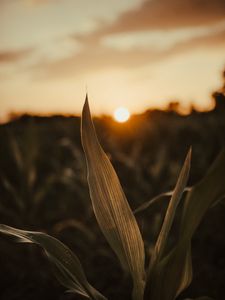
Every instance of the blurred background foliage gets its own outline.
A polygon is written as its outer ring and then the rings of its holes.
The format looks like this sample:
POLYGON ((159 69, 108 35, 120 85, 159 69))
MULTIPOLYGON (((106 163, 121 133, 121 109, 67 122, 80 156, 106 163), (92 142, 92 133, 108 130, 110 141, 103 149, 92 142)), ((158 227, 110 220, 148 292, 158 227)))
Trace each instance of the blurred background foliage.
MULTIPOLYGON (((130 299, 131 282, 121 270, 119 263, 101 233, 93 215, 86 179, 86 166, 80 139, 80 118, 59 116, 43 117, 25 115, 0 125, 0 219, 2 223, 23 229, 43 231, 58 238, 71 248, 80 258, 90 282, 110 299, 130 299)), ((150 110, 140 115, 134 115, 127 123, 119 124, 107 116, 94 119, 100 141, 113 163, 132 209, 160 193, 173 189, 188 149, 192 144, 193 154, 189 187, 199 181, 225 144, 225 91, 224 86, 214 94, 215 108, 208 112, 198 112, 193 109, 189 115, 180 115, 176 110, 177 104, 172 102, 166 111, 150 110)), ((41 249, 33 245, 13 244, 9 238, 1 236, 0 243, 0 263, 1 267, 0 296, 1 300, 28 299, 82 299, 78 296, 67 293, 54 278, 51 268, 41 249)), ((193 239, 193 259, 194 277, 191 285, 180 298, 208 295, 217 300, 224 298, 225 259, 225 242, 224 238, 225 218, 225 206, 223 200, 217 205, 211 208, 207 214, 193 239)), ((145 241, 146 252, 150 252, 157 236, 165 211, 168 199, 164 198, 150 208, 136 215, 145 241)), ((176 234, 175 226, 172 233, 176 234)))

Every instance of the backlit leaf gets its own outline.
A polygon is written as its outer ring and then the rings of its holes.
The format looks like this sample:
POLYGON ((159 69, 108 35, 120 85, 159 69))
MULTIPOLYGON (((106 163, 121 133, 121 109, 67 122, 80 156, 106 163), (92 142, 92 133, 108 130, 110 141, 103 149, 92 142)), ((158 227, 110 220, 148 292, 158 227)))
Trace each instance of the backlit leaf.
POLYGON ((133 279, 133 299, 141 300, 143 296, 144 282, 145 273, 144 268, 144 249, 143 242, 138 225, 129 205, 112 164, 100 145, 91 118, 88 101, 87 97, 83 108, 82 117, 82 143, 86 158, 88 173, 88 180, 90 195, 92 202, 94 212, 99 225, 108 242, 117 255, 123 267, 129 271, 133 279))

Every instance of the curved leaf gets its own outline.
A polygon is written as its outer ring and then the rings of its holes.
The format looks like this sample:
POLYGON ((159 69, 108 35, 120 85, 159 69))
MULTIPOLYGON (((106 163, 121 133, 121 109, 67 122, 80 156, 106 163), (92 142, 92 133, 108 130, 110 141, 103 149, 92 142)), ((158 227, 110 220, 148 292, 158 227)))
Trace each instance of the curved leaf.
POLYGON ((81 132, 83 148, 85 153, 87 165, 89 190, 94 212, 99 225, 108 242, 117 255, 123 267, 129 271, 133 279, 133 283, 134 287, 133 292, 133 299, 141 300, 143 296, 144 282, 145 273, 144 268, 144 249, 143 242, 138 225, 125 196, 115 171, 109 159, 100 145, 91 118, 87 96, 83 109, 82 116, 82 130, 81 132))
POLYGON ((198 184, 194 186, 188 194, 185 200, 184 212, 183 215, 181 229, 181 234, 182 238, 191 239, 194 233, 201 221, 204 215, 208 209, 220 199, 223 199, 225 195, 225 186, 224 182, 225 174, 225 148, 218 156, 202 180, 198 184))
POLYGON ((44 233, 40 232, 26 231, 17 229, 6 225, 0 224, 0 232, 17 238, 19 242, 32 243, 37 244, 42 247, 45 251, 50 261, 53 263, 56 277, 64 286, 68 288, 73 292, 81 294, 86 297, 90 299, 99 300, 106 300, 106 298, 102 295, 89 284, 87 280, 80 262, 76 255, 66 246, 61 242, 55 238, 44 233))
MULTIPOLYGON (((147 209, 156 203, 163 198, 168 198, 172 196, 174 191, 172 190, 160 194, 156 196, 145 202, 136 208, 133 212, 136 216, 136 214, 141 212, 147 209)), ((183 192, 189 192, 191 189, 191 187, 186 187, 183 192)))

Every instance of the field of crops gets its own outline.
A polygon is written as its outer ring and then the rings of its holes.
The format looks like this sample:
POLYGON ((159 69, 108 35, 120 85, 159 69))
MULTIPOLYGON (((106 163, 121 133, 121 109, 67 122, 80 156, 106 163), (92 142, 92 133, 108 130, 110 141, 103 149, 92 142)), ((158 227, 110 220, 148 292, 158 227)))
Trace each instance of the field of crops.
MULTIPOLYGON (((24 116, 0 126, 0 217, 1 223, 21 229, 45 232, 62 241, 79 257, 89 282, 109 299, 121 300, 130 299, 132 283, 127 273, 122 271, 119 261, 104 237, 95 219, 88 189, 85 156, 81 145, 79 117, 40 117, 24 116)), ((192 145, 192 154, 190 174, 187 186, 191 187, 202 179, 210 166, 225 145, 225 100, 223 94, 216 94, 217 104, 214 110, 200 113, 195 111, 185 117, 173 111, 148 111, 140 115, 134 115, 127 123, 119 124, 108 117, 96 118, 94 122, 100 143, 113 164, 132 210, 161 193, 173 190, 188 150, 192 145)), ((33 299, 63 300, 70 299, 83 299, 82 296, 65 292, 65 288, 54 278, 54 270, 40 247, 32 244, 14 243, 14 238, 0 234, 0 263, 1 267, 0 300, 33 299)), ((225 254, 225 201, 221 200, 210 207, 193 237, 192 244, 193 278, 191 285, 180 295, 179 299, 207 296, 220 300, 224 298, 225 254)), ((151 253, 162 224, 169 198, 163 197, 135 215, 143 238, 146 253, 151 253)), ((179 208, 172 227, 169 243, 172 244, 177 234, 177 226, 181 213, 179 208)))

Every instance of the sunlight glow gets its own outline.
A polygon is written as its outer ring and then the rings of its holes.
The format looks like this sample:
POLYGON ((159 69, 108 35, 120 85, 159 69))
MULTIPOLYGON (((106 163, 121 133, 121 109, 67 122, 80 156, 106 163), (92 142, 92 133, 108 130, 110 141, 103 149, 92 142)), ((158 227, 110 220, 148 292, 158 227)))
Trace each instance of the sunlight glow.
POLYGON ((123 107, 120 107, 116 109, 114 113, 114 118, 116 121, 121 123, 125 122, 129 119, 130 115, 130 113, 127 108, 123 107))

